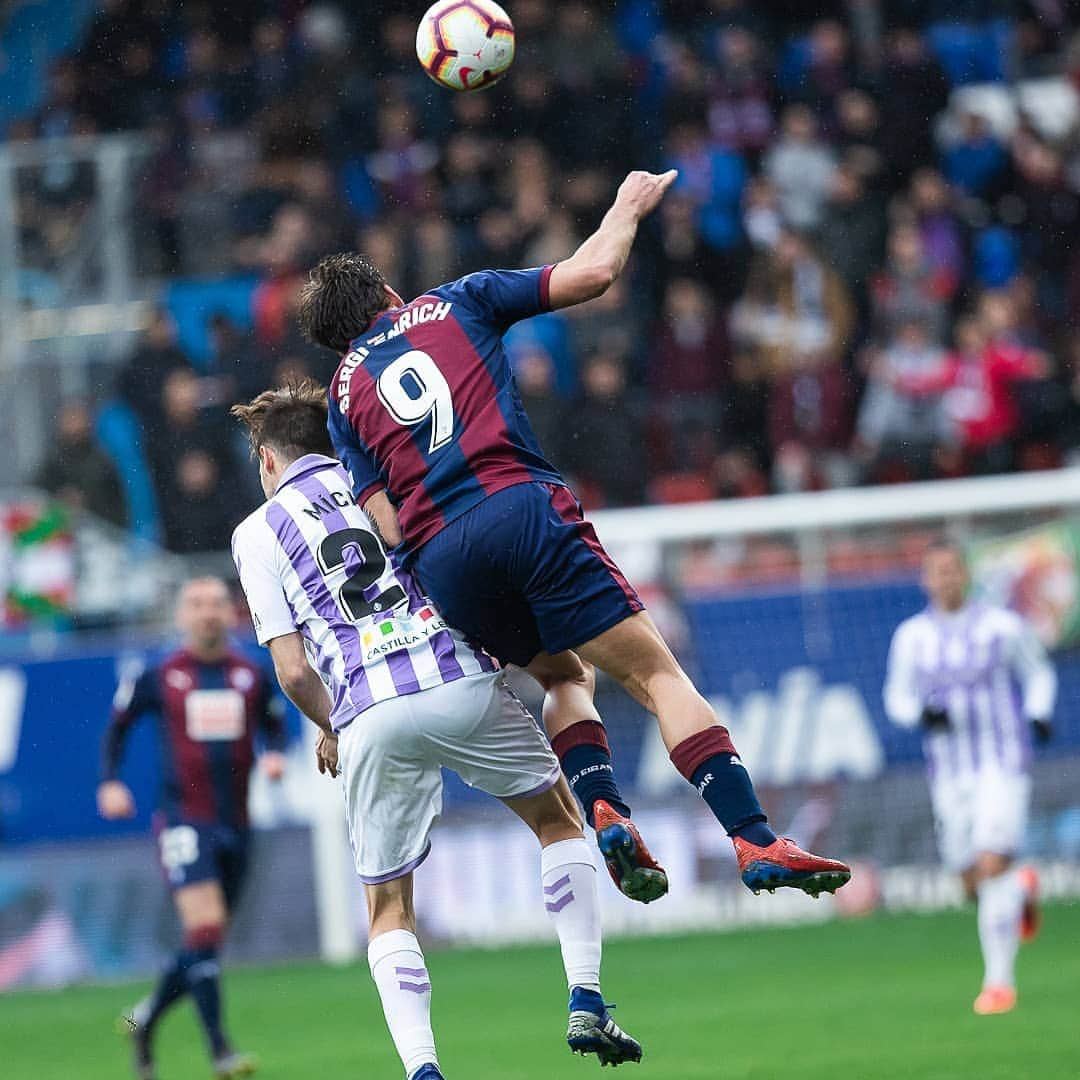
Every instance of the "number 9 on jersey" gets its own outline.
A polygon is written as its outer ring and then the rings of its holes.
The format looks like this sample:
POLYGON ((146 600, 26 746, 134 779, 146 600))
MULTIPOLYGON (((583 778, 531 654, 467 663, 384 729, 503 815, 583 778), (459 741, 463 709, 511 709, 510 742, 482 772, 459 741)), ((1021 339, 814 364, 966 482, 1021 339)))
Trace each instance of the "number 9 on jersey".
POLYGON ((390 363, 379 376, 376 385, 378 396, 393 419, 402 426, 414 427, 431 417, 431 429, 428 453, 433 453, 450 443, 454 436, 454 413, 451 388, 430 354, 418 350, 411 350, 390 363))

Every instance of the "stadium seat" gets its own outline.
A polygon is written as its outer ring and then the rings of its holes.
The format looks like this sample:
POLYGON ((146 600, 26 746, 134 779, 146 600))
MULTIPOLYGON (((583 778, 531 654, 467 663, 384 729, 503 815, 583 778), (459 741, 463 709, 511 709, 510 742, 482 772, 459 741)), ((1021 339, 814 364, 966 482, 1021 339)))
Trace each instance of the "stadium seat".
POLYGON ((507 348, 511 355, 521 346, 538 345, 551 356, 554 369, 556 390, 564 397, 570 397, 577 390, 577 375, 575 359, 571 346, 566 317, 556 311, 526 321, 520 322, 511 327, 504 339, 507 348))
POLYGON ((980 284, 988 288, 1000 288, 1009 284, 1019 269, 1019 246, 1015 234, 1010 230, 1002 226, 993 226, 980 232, 975 239, 973 245, 973 260, 976 276, 980 284))
POLYGON ((777 72, 777 81, 782 90, 789 93, 797 91, 805 78, 809 69, 811 60, 811 48, 809 38, 805 36, 789 40, 782 51, 777 72))
POLYGON ((27 114, 39 104, 52 60, 75 47, 98 5, 92 0, 41 0, 41 2, 18 5, 11 13, 0 35, 0 134, 5 130, 10 122, 27 114))
POLYGON ((342 170, 342 183, 345 199, 360 218, 366 220, 374 218, 381 206, 381 199, 377 189, 360 158, 349 158, 344 164, 342 170))
POLYGON ((1007 74, 1007 53, 1012 31, 1006 22, 993 22, 980 25, 949 23, 939 23, 929 27, 926 39, 954 87, 972 83, 1005 81, 1007 74))
POLYGON ((179 344, 196 365, 207 366, 213 358, 207 329, 208 318, 215 313, 224 312, 240 329, 250 329, 253 324, 253 297, 260 280, 253 277, 236 277, 224 280, 204 281, 190 279, 174 281, 167 289, 165 303, 176 324, 179 344))
POLYGON ((131 533, 139 538, 156 542, 160 540, 160 521, 156 499, 146 458, 143 450, 138 421, 132 410, 122 402, 112 401, 105 404, 99 412, 97 422, 97 436, 116 464, 121 476, 129 509, 129 525, 131 533))

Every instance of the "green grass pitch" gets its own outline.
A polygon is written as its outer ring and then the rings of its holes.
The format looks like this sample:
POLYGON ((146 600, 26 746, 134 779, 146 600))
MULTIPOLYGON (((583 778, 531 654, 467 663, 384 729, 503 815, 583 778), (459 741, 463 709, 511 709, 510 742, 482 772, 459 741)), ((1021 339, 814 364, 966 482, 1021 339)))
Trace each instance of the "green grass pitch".
MULTIPOLYGON (((616 1016, 645 1046, 645 1060, 618 1073, 625 1080, 734 1080, 738 1078, 980 1080, 1080 1077, 1080 904, 1050 906, 1041 938, 1021 952, 1019 1009, 1009 1016, 979 1018, 970 1012, 980 975, 973 913, 875 918, 817 926, 610 943, 605 954, 605 992, 620 1005, 616 1016)), ((428 958, 435 989, 433 1012, 443 1065, 449 1080, 543 1080, 597 1075, 596 1060, 572 1057, 563 1042, 565 1003, 557 947, 432 953, 428 958)), ((365 967, 299 966, 226 972, 226 1001, 230 1024, 239 1047, 258 1053, 264 1080, 326 1080, 343 1077, 397 1080, 401 1074, 365 967)), ((126 1041, 113 1033, 114 1018, 146 988, 141 985, 0 996, 0 1074, 8 1080, 110 1080, 127 1076, 126 1041)), ((164 1023, 158 1041, 161 1080, 205 1078, 209 1073, 189 1003, 184 1003, 164 1023)))

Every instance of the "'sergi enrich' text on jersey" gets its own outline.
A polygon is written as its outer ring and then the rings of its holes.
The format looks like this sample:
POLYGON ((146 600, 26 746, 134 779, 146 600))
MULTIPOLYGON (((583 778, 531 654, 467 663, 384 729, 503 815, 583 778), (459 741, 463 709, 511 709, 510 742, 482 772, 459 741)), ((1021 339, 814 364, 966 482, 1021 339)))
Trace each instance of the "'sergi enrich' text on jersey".
POLYGON ((449 523, 488 496, 512 485, 532 481, 564 484, 559 472, 545 459, 524 410, 501 339, 512 323, 549 310, 549 267, 518 271, 483 271, 442 286, 402 307, 385 311, 352 344, 330 386, 330 431, 334 446, 349 471, 361 507, 372 494, 384 488, 396 506, 407 550, 414 551, 449 523))

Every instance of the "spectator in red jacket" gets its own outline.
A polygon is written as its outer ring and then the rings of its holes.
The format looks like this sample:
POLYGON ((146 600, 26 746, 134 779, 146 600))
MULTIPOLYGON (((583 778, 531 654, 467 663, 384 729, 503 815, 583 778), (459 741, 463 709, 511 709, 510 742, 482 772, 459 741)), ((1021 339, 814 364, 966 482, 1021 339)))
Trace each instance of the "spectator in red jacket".
POLYGON ((976 472, 991 473, 1005 471, 1011 466, 1015 449, 1013 443, 1020 429, 1021 415, 1014 388, 1019 381, 1043 379, 1050 375, 1046 355, 1000 339, 992 341, 982 320, 964 318, 957 323, 955 334, 956 347, 952 354, 944 403, 947 414, 956 427, 969 468, 976 472))

